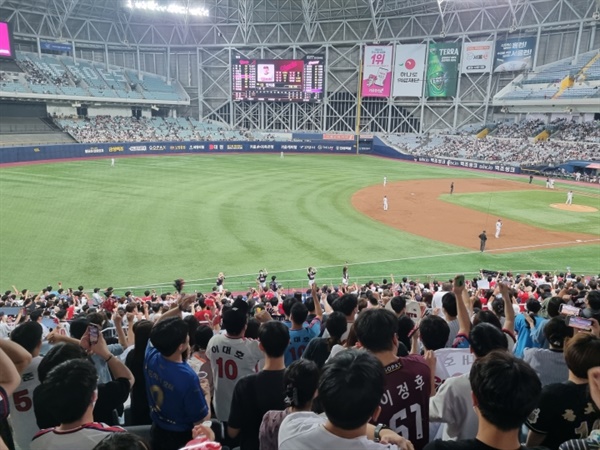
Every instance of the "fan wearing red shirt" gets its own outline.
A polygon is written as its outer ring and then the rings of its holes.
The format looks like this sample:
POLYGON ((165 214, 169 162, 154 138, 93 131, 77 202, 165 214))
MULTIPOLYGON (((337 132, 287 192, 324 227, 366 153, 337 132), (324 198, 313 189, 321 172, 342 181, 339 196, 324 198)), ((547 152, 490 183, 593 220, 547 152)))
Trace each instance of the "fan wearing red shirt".
POLYGON ((204 309, 198 311, 194 314, 196 318, 200 322, 210 322, 213 317, 213 312, 215 308, 215 301, 211 298, 206 298, 203 302, 201 301, 199 302, 201 305, 204 304, 204 309))
POLYGON ((116 303, 113 297, 111 296, 109 296, 102 304, 102 309, 103 309, 109 312, 113 312, 116 306, 116 303))

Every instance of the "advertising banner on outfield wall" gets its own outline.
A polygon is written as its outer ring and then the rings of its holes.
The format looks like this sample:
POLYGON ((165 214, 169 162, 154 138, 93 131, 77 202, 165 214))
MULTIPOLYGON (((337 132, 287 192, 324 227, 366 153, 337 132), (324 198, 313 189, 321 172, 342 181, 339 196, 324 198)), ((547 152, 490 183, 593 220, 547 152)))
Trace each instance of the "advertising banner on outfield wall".
POLYGON ((519 166, 505 165, 485 162, 469 161, 424 156, 418 156, 414 157, 414 162, 419 162, 442 165, 450 167, 468 168, 473 169, 484 170, 508 173, 520 173, 521 171, 519 166))
POLYGON ((482 41, 478 42, 465 42, 463 45, 462 59, 461 72, 466 74, 477 73, 489 73, 491 70, 493 62, 493 42, 489 41, 482 41))
MULTIPOLYGON (((321 139, 308 142, 283 141, 279 142, 270 141, 266 142, 257 141, 223 142, 160 142, 126 143, 68 144, 10 147, 4 147, 0 153, 0 165, 38 161, 47 161, 59 159, 81 159, 90 157, 111 159, 118 156, 180 154, 203 153, 263 153, 296 152, 319 153, 356 153, 356 145, 353 141, 345 140, 325 140, 321 139)), ((371 143, 362 142, 359 148, 361 152, 371 150, 371 143)))
POLYGON ((534 52, 536 41, 536 37, 523 37, 519 38, 513 38, 505 40, 501 40, 496 42, 495 54, 494 73, 503 72, 519 71, 531 69, 533 64, 534 52))
POLYGON ((426 44, 398 44, 396 47, 394 67, 393 84, 393 97, 421 97, 423 85, 425 66, 426 44))
POLYGON ((458 67, 460 59, 460 43, 437 43, 431 42, 429 46, 426 81, 426 96, 430 98, 439 98, 456 96, 458 77, 458 67))
POLYGON ((392 77, 392 68, 393 46, 366 46, 364 54, 362 84, 362 97, 389 97, 391 93, 392 77))

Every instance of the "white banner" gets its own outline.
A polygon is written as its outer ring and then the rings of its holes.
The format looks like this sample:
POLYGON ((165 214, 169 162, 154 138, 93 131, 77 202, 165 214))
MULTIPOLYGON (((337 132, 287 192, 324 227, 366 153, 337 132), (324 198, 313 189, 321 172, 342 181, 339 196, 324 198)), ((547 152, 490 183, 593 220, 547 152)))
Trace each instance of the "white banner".
POLYGON ((422 95, 425 67, 426 44, 405 44, 407 45, 398 44, 396 47, 393 84, 393 97, 421 97, 422 95))
POLYGON ((494 42, 482 41, 480 42, 465 42, 463 45, 463 53, 461 69, 461 73, 488 73, 491 71, 493 62, 493 50, 494 42))
POLYGON ((468 348, 464 349, 445 348, 434 351, 436 358, 436 370, 435 372, 436 386, 441 385, 447 378, 458 376, 469 373, 474 360, 474 356, 468 348))

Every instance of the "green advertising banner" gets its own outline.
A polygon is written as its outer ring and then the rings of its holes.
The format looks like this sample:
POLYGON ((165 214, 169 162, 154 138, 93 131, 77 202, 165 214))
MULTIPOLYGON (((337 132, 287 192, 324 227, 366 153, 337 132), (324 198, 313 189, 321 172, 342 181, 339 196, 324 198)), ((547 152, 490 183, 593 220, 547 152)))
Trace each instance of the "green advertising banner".
POLYGON ((451 97, 456 95, 458 78, 458 69, 460 61, 460 53, 461 43, 435 43, 431 42, 429 46, 428 60, 426 82, 426 93, 427 97, 451 97))

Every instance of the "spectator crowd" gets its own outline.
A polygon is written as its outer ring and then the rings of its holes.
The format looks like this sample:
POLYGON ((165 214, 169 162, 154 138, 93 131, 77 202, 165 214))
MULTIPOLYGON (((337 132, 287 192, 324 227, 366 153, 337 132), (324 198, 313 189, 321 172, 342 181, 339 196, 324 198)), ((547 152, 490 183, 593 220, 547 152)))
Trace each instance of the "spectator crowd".
POLYGON ((12 287, 0 299, 0 448, 7 449, 189 449, 294 450, 325 449, 419 450, 547 448, 551 450, 597 449, 600 432, 600 296, 597 278, 570 273, 508 273, 484 271, 470 281, 461 275, 449 280, 386 279, 361 285, 352 282, 345 267, 341 286, 318 286, 317 270, 308 270, 309 288, 284 292, 273 275, 269 283, 266 271, 259 272, 256 287, 240 294, 227 291, 225 275, 220 273, 211 292, 186 294, 184 280, 176 280, 170 293, 116 291, 112 288, 45 288, 36 293, 12 287))
POLYGON ((524 138, 516 139, 489 137, 482 139, 478 139, 474 137, 452 136, 444 136, 442 145, 432 147, 425 147, 418 150, 418 154, 429 156, 500 162, 530 166, 541 165, 557 166, 571 160, 600 160, 600 143, 584 142, 569 142, 552 140, 532 142, 524 138))
POLYGON ((66 71, 59 75, 54 73, 49 70, 45 70, 41 68, 28 59, 15 60, 25 74, 25 78, 28 83, 38 85, 48 85, 61 87, 66 86, 73 86, 75 82, 66 71))
POLYGON ((62 119, 56 120, 59 126, 79 142, 84 143, 125 142, 188 141, 238 141, 253 140, 252 134, 245 130, 228 130, 222 127, 203 127, 199 122, 196 126, 191 121, 182 118, 172 122, 158 118, 143 118, 99 115, 82 119, 75 118, 66 120, 62 119))
MULTIPOLYGON (((471 134, 441 135, 431 138, 429 142, 419 146, 402 145, 394 144, 403 151, 418 156, 464 159, 474 161, 500 162, 528 167, 538 166, 557 167, 569 161, 600 161, 600 121, 578 123, 561 118, 546 124, 540 119, 527 120, 511 123, 500 123, 485 137, 480 139, 471 134), (533 139, 545 130, 550 134, 547 139, 533 139)), ((578 177, 572 176, 577 181, 598 181, 593 172, 582 171, 578 177)), ((558 172, 551 175, 562 175, 558 172)))

